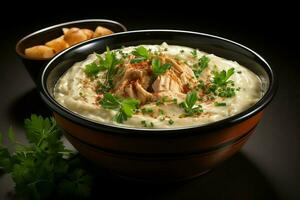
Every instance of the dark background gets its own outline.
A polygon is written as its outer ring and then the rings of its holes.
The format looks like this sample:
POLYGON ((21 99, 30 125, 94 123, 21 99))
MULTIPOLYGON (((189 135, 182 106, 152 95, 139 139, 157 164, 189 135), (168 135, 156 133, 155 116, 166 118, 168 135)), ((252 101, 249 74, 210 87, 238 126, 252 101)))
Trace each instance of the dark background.
MULTIPOLYGON (((21 141, 25 139, 22 130, 23 119, 33 113, 48 115, 48 111, 39 98, 34 85, 22 64, 15 54, 14 49, 17 40, 25 35, 34 31, 54 24, 73 20, 93 18, 104 18, 118 21, 125 25, 129 30, 155 28, 192 30, 216 35, 230 39, 245 45, 254 50, 267 60, 279 77, 279 89, 275 98, 265 111, 265 115, 254 134, 241 152, 211 172, 199 178, 186 183, 164 186, 153 186, 115 181, 104 178, 98 178, 94 195, 104 199, 116 197, 136 199, 277 199, 300 199, 299 187, 300 167, 300 130, 298 126, 299 120, 300 103, 299 36, 299 12, 296 6, 287 1, 263 5, 262 2, 244 1, 229 4, 228 2, 220 4, 216 2, 209 3, 199 2, 165 2, 165 6, 160 2, 146 1, 118 3, 114 1, 98 4, 89 1, 83 2, 73 2, 69 5, 61 6, 62 2, 51 2, 41 1, 34 4, 12 2, 2 8, 1 16, 0 65, 0 131, 4 132, 12 125, 21 141)), ((0 174, 0 199, 9 198, 8 192, 13 186, 9 176, 0 174)))

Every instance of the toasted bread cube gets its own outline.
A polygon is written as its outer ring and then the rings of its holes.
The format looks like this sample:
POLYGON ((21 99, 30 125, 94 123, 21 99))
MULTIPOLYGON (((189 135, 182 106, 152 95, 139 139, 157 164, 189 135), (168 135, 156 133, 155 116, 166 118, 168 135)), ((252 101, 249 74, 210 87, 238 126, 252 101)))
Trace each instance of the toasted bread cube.
POLYGON ((92 30, 88 29, 81 29, 88 38, 89 39, 91 39, 93 36, 94 32, 92 30))
POLYGON ((88 39, 87 35, 80 29, 78 28, 70 28, 64 35, 64 39, 70 46, 78 43, 88 39))
POLYGON ((111 30, 101 26, 98 26, 95 30, 94 35, 93 33, 93 38, 98 37, 99 37, 111 34, 113 33, 111 30))
POLYGON ((55 51, 57 53, 69 47, 69 44, 64 40, 64 36, 61 36, 61 37, 54 39, 46 43, 46 46, 53 48, 55 51))
POLYGON ((25 55, 34 59, 41 59, 50 58, 54 56, 55 54, 55 50, 53 48, 43 45, 39 45, 35 46, 25 49, 25 55))

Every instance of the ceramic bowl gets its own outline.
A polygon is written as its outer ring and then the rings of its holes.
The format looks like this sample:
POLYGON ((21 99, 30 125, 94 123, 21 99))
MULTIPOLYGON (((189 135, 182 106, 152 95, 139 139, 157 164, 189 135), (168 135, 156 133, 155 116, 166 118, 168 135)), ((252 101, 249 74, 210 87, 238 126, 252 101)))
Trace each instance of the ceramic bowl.
POLYGON ((84 20, 80 20, 67 22, 55 25, 39 30, 28 35, 19 40, 16 46, 16 52, 21 59, 24 65, 34 82, 37 84, 39 83, 40 74, 46 65, 52 58, 46 59, 34 59, 25 55, 25 49, 36 45, 41 45, 51 40, 59 37, 63 35, 62 28, 70 28, 74 27, 81 28, 85 28, 93 30, 98 26, 102 26, 107 28, 111 30, 116 33, 121 32, 127 31, 126 27, 118 22, 110 20, 102 19, 86 19, 84 20))
POLYGON ((173 181, 182 180, 200 175, 227 159, 239 151, 253 132, 263 116, 264 109, 271 101, 276 91, 277 85, 277 80, 272 69, 264 59, 252 50, 238 43, 219 37, 202 33, 174 30, 142 30, 115 34, 101 38, 88 41, 70 48, 58 55, 48 63, 41 76, 41 94, 42 98, 52 111, 57 122, 64 130, 67 138, 82 155, 96 164, 100 167, 120 176, 149 181, 173 181), (262 99, 246 110, 236 115, 210 124, 199 126, 187 126, 182 128, 160 129, 126 128, 119 126, 95 122, 87 119, 61 106, 53 97, 53 88, 60 77, 76 62, 84 60, 88 55, 94 52, 104 52, 107 46, 114 49, 124 46, 134 46, 142 44, 160 44, 164 42, 173 45, 180 45, 199 49, 206 52, 211 53, 230 60, 234 60, 248 68, 260 77, 264 93, 262 99))

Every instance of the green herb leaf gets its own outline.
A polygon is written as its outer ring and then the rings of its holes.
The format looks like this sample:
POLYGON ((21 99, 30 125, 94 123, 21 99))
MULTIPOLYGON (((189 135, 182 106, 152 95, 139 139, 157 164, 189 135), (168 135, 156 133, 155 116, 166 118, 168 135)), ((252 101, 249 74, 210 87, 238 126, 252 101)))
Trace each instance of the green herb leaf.
POLYGON ((136 99, 124 99, 121 103, 121 108, 127 116, 128 117, 132 117, 133 113, 134 115, 135 109, 137 109, 140 103, 140 101, 136 99))
POLYGON ((86 65, 84 70, 85 74, 89 77, 93 77, 97 76, 97 75, 100 71, 100 67, 94 62, 91 63, 86 65))
POLYGON ((150 55, 149 50, 148 50, 144 47, 142 46, 140 46, 136 48, 135 49, 132 53, 134 55, 138 57, 142 57, 143 58, 146 60, 150 58, 150 55))
POLYGON ((170 69, 172 65, 170 63, 166 63, 162 65, 161 64, 159 59, 155 59, 155 57, 152 61, 152 71, 155 76, 158 76, 165 73, 168 69, 170 69))
POLYGON ((154 127, 154 123, 152 122, 148 122, 144 120, 142 120, 141 123, 144 127, 153 128, 154 127))
POLYGON ((171 125, 175 124, 173 123, 175 122, 171 119, 167 122, 171 125))
POLYGON ((198 78, 203 71, 204 69, 208 67, 208 64, 210 60, 207 56, 202 56, 199 60, 197 64, 195 66, 194 64, 193 70, 196 77, 198 78))
POLYGON ((214 105, 217 107, 221 107, 226 106, 226 103, 224 102, 214 102, 214 105))
POLYGON ((228 79, 234 74, 235 71, 234 68, 230 68, 228 71, 223 70, 220 72, 216 71, 212 74, 214 75, 212 82, 213 83, 210 87, 209 90, 215 94, 216 95, 222 97, 226 97, 228 98, 236 95, 235 94, 236 89, 232 87, 228 86, 228 84, 234 85, 234 82, 228 79))
MULTIPOLYGON (((12 178, 15 183, 16 194, 25 199, 57 199, 53 194, 59 190, 58 186, 60 182, 74 173, 78 175, 71 181, 76 185, 71 196, 83 197, 89 195, 91 183, 84 180, 91 176, 85 174, 86 178, 79 176, 75 169, 79 169, 77 165, 71 164, 71 160, 67 159, 71 156, 72 151, 65 148, 61 140, 62 133, 53 118, 45 118, 36 115, 32 115, 31 118, 25 120, 25 127, 27 139, 29 140, 29 144, 27 145, 16 143, 16 148, 11 155, 6 148, 0 147, 0 165, 7 173, 11 173, 12 178)), ((8 137, 12 143, 16 140, 11 127, 8 132, 8 137)), ((67 190, 65 187, 63 190, 67 190)))
POLYGON ((130 59, 130 63, 134 64, 142 62, 148 60, 146 58, 142 57, 139 57, 135 58, 131 60, 130 59))
POLYGON ((119 99, 111 94, 112 93, 106 93, 102 99, 101 99, 100 103, 103 108, 110 109, 116 109, 120 107, 120 103, 121 103, 119 99))
POLYGON ((152 113, 154 112, 152 108, 142 108, 142 110, 141 110, 143 114, 152 113))
POLYGON ((116 110, 119 112, 114 117, 113 119, 119 123, 123 123, 123 121, 125 121, 133 115, 138 107, 139 107, 140 101, 136 99, 121 99, 109 93, 106 93, 102 99, 100 100, 100 104, 103 108, 116 110))
POLYGON ((197 50, 195 49, 194 48, 191 52, 192 56, 195 58, 197 58, 197 50))
POLYGON ((227 84, 228 83, 228 79, 234 74, 234 68, 231 68, 227 71, 223 70, 220 72, 217 71, 213 72, 214 78, 213 76, 213 80, 212 82, 218 86, 222 86, 227 84))
POLYGON ((187 116, 191 116, 201 114, 199 113, 203 112, 202 107, 201 105, 195 105, 198 99, 196 91, 192 91, 188 93, 184 102, 183 102, 178 105, 183 108, 185 112, 185 115, 184 113, 183 117, 187 116))

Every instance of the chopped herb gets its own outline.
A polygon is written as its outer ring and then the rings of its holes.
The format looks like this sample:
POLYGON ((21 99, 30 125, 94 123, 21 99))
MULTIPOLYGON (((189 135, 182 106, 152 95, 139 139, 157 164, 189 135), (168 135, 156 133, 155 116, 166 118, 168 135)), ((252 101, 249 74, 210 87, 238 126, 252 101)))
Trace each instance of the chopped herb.
POLYGON ((207 56, 202 56, 198 61, 198 63, 193 66, 193 70, 196 77, 198 78, 205 68, 207 68, 208 64, 210 60, 207 56))
POLYGON ((168 97, 167 96, 163 96, 162 98, 157 100, 156 104, 157 106, 162 105, 167 102, 168 102, 168 97))
POLYGON ((173 100, 174 105, 175 104, 179 103, 178 102, 178 101, 175 97, 173 100))
POLYGON ((184 53, 184 50, 182 49, 181 48, 180 53, 184 53))
POLYGON ((164 51, 168 51, 168 48, 164 48, 164 51))
POLYGON ((159 109, 159 113, 160 115, 164 115, 164 111, 161 109, 159 109))
POLYGON ((197 50, 195 49, 194 48, 191 52, 192 56, 195 58, 197 58, 197 50))
POLYGON ((143 114, 152 113, 154 112, 152 108, 142 108, 141 110, 143 114))
POLYGON ((103 68, 99 65, 95 63, 97 62, 92 62, 92 63, 85 65, 85 67, 84 71, 87 76, 91 78, 95 78, 101 70, 102 71, 106 69, 104 68, 103 68))
POLYGON ((171 125, 175 124, 173 123, 175 122, 171 119, 167 122, 171 125))
POLYGON ((218 86, 222 86, 232 82, 228 79, 234 74, 234 68, 230 68, 230 69, 226 71, 224 70, 220 71, 222 72, 215 71, 213 72, 214 78, 213 76, 213 80, 212 82, 218 86))
POLYGON ((133 59, 132 60, 131 58, 130 63, 134 64, 142 62, 148 60, 146 58, 142 57, 138 57, 133 59))
POLYGON ((203 112, 202 107, 201 105, 195 105, 198 99, 196 91, 192 91, 188 93, 184 102, 180 103, 179 106, 183 108, 185 112, 184 116, 191 116, 199 114, 202 112, 203 112))
POLYGON ((107 93, 103 95, 105 96, 100 100, 100 105, 104 108, 108 109, 117 110, 118 112, 114 117, 113 119, 119 123, 123 123, 123 121, 125 121, 129 118, 135 113, 137 108, 138 108, 140 103, 139 100, 135 99, 121 99, 109 93, 107 93))
POLYGON ((226 103, 224 102, 214 102, 214 104, 217 108, 218 107, 226 106, 226 103))
POLYGON ((148 59, 150 58, 150 54, 149 52, 145 47, 141 46, 136 48, 135 49, 132 53, 134 55, 138 57, 142 57, 143 58, 148 59))
POLYGON ((114 76, 118 73, 119 68, 116 66, 122 62, 122 60, 118 59, 117 60, 116 54, 115 52, 111 52, 108 46, 105 54, 105 58, 104 59, 100 56, 98 56, 99 61, 99 65, 97 66, 100 68, 100 72, 102 70, 107 70, 104 83, 98 82, 98 92, 107 92, 111 89, 113 88, 113 80, 114 76))
POLYGON ((148 123, 147 121, 143 120, 142 119, 141 123, 144 127, 153 128, 154 127, 154 123, 152 122, 148 123))
POLYGON ((243 72, 241 71, 237 71, 238 74, 241 74, 243 72))
POLYGON ((153 59, 152 62, 152 71, 154 75, 154 76, 158 76, 165 73, 168 69, 170 69, 172 65, 170 63, 166 63, 162 65, 161 64, 159 59, 153 59))
POLYGON ((220 72, 217 71, 213 72, 214 77, 213 78, 212 83, 214 83, 210 86, 209 90, 215 94, 216 95, 222 97, 230 97, 235 96, 235 88, 227 86, 230 84, 233 86, 234 86, 234 84, 232 80, 229 80, 229 79, 234 73, 234 68, 230 68, 228 71, 223 70, 220 72))

